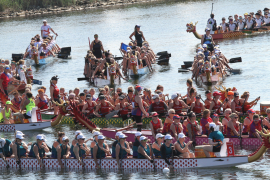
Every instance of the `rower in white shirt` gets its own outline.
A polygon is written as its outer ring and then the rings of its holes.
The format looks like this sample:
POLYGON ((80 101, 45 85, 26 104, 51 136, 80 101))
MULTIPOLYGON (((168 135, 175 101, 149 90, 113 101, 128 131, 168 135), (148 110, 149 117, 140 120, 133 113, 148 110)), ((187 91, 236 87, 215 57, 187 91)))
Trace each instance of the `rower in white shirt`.
POLYGON ((248 19, 248 13, 245 13, 244 16, 243 21, 245 24, 248 19))
POLYGON ((265 11, 263 19, 264 23, 265 24, 263 25, 268 24, 270 23, 270 18, 268 13, 266 12, 265 11))
POLYGON ((48 25, 46 20, 43 20, 43 25, 41 27, 41 36, 43 39, 48 37, 50 34, 50 29, 57 37, 58 35, 58 34, 54 32, 54 30, 49 26, 51 25, 48 25))
POLYGON ((238 24, 239 30, 241 30, 245 29, 246 25, 243 21, 243 20, 242 16, 239 16, 239 20, 238 24))
POLYGON ((246 22, 246 28, 249 29, 253 29, 254 27, 254 22, 251 17, 251 15, 248 15, 248 20, 246 22))
POLYGON ((233 19, 231 16, 229 19, 229 27, 228 28, 230 32, 237 31, 238 29, 237 23, 236 25, 233 21, 233 19))
POLYGON ((258 28, 262 26, 263 22, 262 18, 261 20, 261 15, 258 13, 255 14, 256 18, 255 20, 256 24, 256 28, 258 28))
POLYGON ((222 18, 222 23, 220 23, 220 27, 221 26, 223 31, 226 32, 228 31, 228 27, 227 29, 228 25, 225 21, 226 21, 225 17, 222 18))

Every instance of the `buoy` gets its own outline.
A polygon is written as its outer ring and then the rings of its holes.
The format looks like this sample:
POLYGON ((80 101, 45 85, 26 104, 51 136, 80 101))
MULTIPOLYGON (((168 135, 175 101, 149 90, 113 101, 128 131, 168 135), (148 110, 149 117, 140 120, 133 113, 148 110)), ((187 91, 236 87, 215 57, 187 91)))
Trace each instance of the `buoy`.
POLYGON ((163 173, 168 173, 170 171, 169 168, 164 168, 163 171, 163 173))

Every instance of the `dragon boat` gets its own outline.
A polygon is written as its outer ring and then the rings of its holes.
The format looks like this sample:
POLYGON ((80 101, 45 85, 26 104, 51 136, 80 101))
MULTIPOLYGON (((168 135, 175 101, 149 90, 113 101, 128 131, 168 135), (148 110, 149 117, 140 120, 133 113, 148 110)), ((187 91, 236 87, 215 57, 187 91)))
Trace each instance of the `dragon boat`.
MULTIPOLYGON (((176 158, 170 159, 175 169, 194 168, 207 168, 211 167, 215 168, 232 167, 243 164, 255 162, 261 158, 270 146, 270 135, 269 131, 264 129, 265 133, 257 131, 263 137, 263 142, 259 148, 254 152, 249 155, 233 155, 228 152, 228 154, 216 155, 212 157, 206 158, 196 156, 196 158, 176 158)), ((134 159, 129 157, 126 159, 120 159, 121 168, 126 169, 152 169, 150 170, 169 168, 166 162, 162 159, 155 158, 153 163, 146 159, 134 159)), ((7 158, 5 163, 5 161, 0 159, 0 167, 4 168, 8 166, 12 168, 41 168, 36 158, 20 158, 20 164, 17 163, 15 158, 7 158)), ((79 163, 77 159, 63 159, 61 160, 65 168, 72 169, 96 169, 96 164, 94 160, 87 157, 83 159, 84 167, 79 163)), ((117 160, 109 157, 97 161, 102 169, 117 169, 118 167, 117 160)), ((46 169, 51 168, 55 169, 60 167, 57 159, 43 158, 42 160, 46 169)), ((198 147, 194 149, 200 149, 200 146, 196 146, 198 147)))
MULTIPOLYGON (((270 30, 270 26, 262 26, 261 28, 249 30, 245 30, 230 32, 222 32, 218 30, 213 34, 211 34, 213 38, 213 40, 222 39, 226 39, 235 37, 239 37, 250 34, 265 32, 269 32, 270 30)), ((194 25, 192 22, 186 25, 187 29, 186 31, 190 33, 193 33, 194 35, 197 39, 201 39, 202 38, 202 34, 199 34, 196 29, 197 21, 194 25)))

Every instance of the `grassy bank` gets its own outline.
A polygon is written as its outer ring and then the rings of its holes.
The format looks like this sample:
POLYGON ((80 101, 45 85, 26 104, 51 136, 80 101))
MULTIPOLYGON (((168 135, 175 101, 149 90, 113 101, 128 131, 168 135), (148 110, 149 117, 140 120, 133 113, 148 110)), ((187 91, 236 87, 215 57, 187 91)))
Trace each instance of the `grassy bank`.
MULTIPOLYGON (((76 4, 76 1, 78 0, 0 0, 0 12, 2 12, 8 9, 16 11, 23 10, 28 10, 40 8, 44 8, 56 6, 62 7, 63 6, 70 6, 76 4)), ((85 1, 92 2, 95 0, 82 0, 85 1)))

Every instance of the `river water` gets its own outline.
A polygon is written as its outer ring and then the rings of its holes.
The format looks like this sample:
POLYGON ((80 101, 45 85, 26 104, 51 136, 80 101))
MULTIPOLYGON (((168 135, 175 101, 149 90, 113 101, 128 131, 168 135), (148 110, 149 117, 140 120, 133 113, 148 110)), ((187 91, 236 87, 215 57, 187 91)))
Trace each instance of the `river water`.
MULTIPOLYGON (((58 87, 65 87, 66 91, 78 87, 82 90, 91 88, 87 81, 77 81, 77 77, 83 77, 84 57, 88 48, 88 36, 93 41, 93 35, 97 33, 104 46, 105 50, 109 50, 120 57, 119 47, 121 42, 128 43, 130 35, 133 31, 135 24, 140 24, 147 41, 155 52, 167 50, 172 54, 169 66, 154 65, 154 72, 139 79, 139 81, 123 82, 120 86, 125 92, 127 87, 138 83, 144 87, 154 89, 159 84, 164 86, 164 92, 171 94, 175 92, 186 94, 186 80, 191 77, 191 73, 178 73, 178 68, 180 68, 184 61, 192 61, 195 54, 195 50, 201 42, 192 34, 186 32, 186 23, 197 22, 197 31, 203 34, 211 9, 212 2, 214 2, 214 11, 218 24, 221 22, 221 18, 236 14, 242 15, 246 12, 254 12, 267 6, 270 2, 265 0, 258 2, 248 0, 228 1, 218 0, 214 1, 173 1, 139 5, 134 5, 95 9, 83 11, 63 13, 62 14, 10 19, 0 19, 0 58, 11 59, 11 53, 23 53, 30 42, 31 37, 39 33, 44 18, 58 34, 57 41, 60 47, 72 46, 72 59, 63 60, 57 59, 47 65, 33 69, 35 79, 43 80, 43 86, 49 87, 49 81, 52 76, 57 74, 60 78, 58 83, 58 87)), ((260 95, 262 101, 269 100, 268 92, 270 79, 266 76, 270 69, 268 52, 269 40, 267 32, 242 38, 237 38, 218 41, 222 51, 227 58, 242 57, 243 62, 230 65, 234 68, 240 68, 243 72, 239 75, 233 75, 225 79, 222 84, 227 87, 236 87, 241 94, 245 91, 249 91, 251 101, 260 95)), ((51 178, 55 179, 74 178, 79 179, 83 178, 94 179, 173 179, 178 178, 201 179, 233 179, 244 178, 269 179, 270 175, 268 169, 269 165, 268 152, 263 160, 258 162, 233 168, 222 169, 192 170, 174 172, 167 174, 159 172, 109 172, 99 171, 77 173, 73 172, 23 171, 0 171, 1 179, 31 178, 42 179, 51 178)), ((35 135, 41 132, 45 134, 50 145, 56 138, 58 131, 64 131, 71 138, 78 127, 66 125, 62 125, 55 128, 47 128, 41 131, 35 131, 25 132, 27 137, 26 141, 34 141, 35 135)), ((247 154, 255 149, 238 150, 238 154, 247 154)), ((197 87, 199 93, 204 97, 205 88, 197 87)), ((6 133, 0 136, 11 138, 12 134, 6 133)), ((33 90, 35 95, 39 86, 34 85, 33 90)), ((92 136, 85 129, 85 135, 92 136)), ((254 109, 259 110, 259 104, 254 109)))

